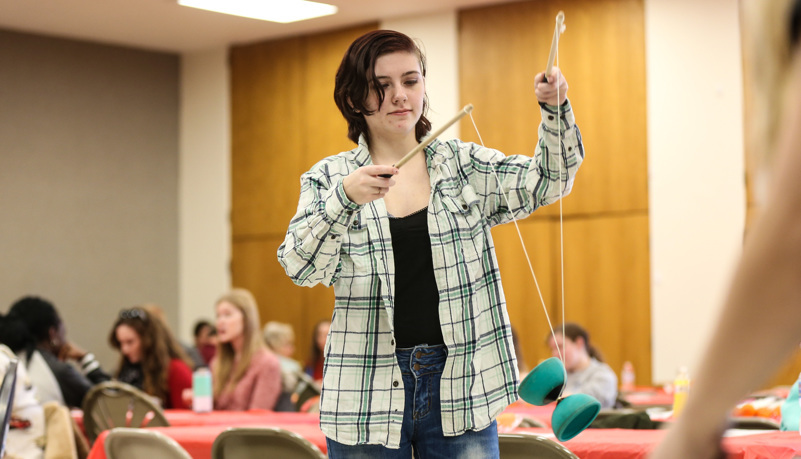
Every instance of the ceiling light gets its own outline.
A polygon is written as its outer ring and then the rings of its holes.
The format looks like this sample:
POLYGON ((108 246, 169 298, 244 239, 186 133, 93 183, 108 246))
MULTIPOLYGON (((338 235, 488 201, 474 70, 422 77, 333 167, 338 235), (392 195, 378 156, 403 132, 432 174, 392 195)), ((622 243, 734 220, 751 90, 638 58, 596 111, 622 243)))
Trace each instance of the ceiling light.
POLYGON ((337 12, 337 7, 332 5, 304 0, 184 0, 177 0, 180 5, 233 15, 281 23, 286 23, 304 20, 333 14, 337 12))

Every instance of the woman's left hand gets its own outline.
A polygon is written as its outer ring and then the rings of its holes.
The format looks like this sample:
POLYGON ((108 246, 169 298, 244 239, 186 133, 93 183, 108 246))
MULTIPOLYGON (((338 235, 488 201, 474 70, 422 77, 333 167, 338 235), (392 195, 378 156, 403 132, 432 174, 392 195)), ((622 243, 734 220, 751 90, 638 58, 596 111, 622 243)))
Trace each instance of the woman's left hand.
POLYGON ((558 67, 554 67, 546 82, 544 72, 538 73, 535 77, 535 94, 539 102, 554 106, 562 105, 567 99, 568 84, 558 67))

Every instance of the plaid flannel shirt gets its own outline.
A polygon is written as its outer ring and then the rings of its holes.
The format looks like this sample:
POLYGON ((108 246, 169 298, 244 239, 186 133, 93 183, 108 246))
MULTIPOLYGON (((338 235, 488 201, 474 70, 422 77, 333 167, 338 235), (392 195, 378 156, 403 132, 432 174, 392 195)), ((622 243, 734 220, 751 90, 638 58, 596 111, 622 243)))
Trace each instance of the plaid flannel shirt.
MULTIPOLYGON (((425 151, 431 186, 428 221, 435 276, 439 292, 439 317, 448 355, 441 381, 441 410, 444 435, 450 436, 487 427, 504 408, 517 399, 518 375, 510 328, 490 227, 529 215, 540 206, 555 202, 561 193, 567 196, 585 153, 569 102, 565 103, 559 124, 555 107, 541 105, 542 122, 538 128, 539 139, 534 157, 506 155, 470 142, 433 140, 425 151), (563 137, 560 148, 559 129, 563 137)), ((277 256, 293 282, 304 287, 322 283, 335 288, 335 304, 325 351, 324 375, 320 409, 320 427, 327 437, 344 444, 379 444, 398 449, 404 408, 404 390, 393 337, 394 287, 394 262, 387 211, 382 198, 361 206, 347 199, 342 183, 345 176, 372 161, 363 137, 356 149, 321 160, 301 177, 300 203, 277 256)))

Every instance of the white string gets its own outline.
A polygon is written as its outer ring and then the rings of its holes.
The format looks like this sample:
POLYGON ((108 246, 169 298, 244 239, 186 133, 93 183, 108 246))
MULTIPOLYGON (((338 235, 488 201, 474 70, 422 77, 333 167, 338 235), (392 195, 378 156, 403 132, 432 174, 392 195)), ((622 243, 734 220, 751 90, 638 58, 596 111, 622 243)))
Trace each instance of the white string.
MULTIPOLYGON (((562 174, 562 145, 563 141, 561 129, 561 110, 559 86, 559 80, 557 80, 557 127, 559 143, 559 153, 560 157, 558 174, 559 188, 560 257, 561 293, 562 323, 562 347, 559 346, 543 295, 537 280, 527 248, 508 197, 498 176, 495 168, 491 168, 493 175, 498 183, 499 189, 510 212, 516 230, 532 277, 553 339, 560 359, 564 367, 565 360, 562 350, 565 346, 565 292, 564 269, 564 246, 563 223, 563 212, 562 201, 563 195, 562 174)), ((481 145, 486 147, 471 112, 470 118, 481 145)), ((558 50, 558 33, 554 38, 557 47, 555 56, 558 68, 559 63, 558 50)), ((544 75, 546 82, 548 76, 544 75)))

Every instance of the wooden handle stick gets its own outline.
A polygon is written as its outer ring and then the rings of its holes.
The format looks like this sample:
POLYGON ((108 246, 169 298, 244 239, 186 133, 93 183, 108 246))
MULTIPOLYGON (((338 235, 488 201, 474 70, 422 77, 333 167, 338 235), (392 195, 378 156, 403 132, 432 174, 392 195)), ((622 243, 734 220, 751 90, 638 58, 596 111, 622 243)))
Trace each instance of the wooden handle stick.
POLYGON ((449 121, 431 134, 408 153, 393 166, 399 168, 408 161, 416 154, 421 151, 432 141, 444 132, 448 128, 473 110, 473 104, 468 104, 449 121))
POLYGON ((551 73, 553 66, 558 46, 558 41, 560 34, 565 30, 564 21, 564 13, 560 10, 556 17, 556 23, 553 37, 548 60, 544 76, 544 79, 546 82, 551 73))

